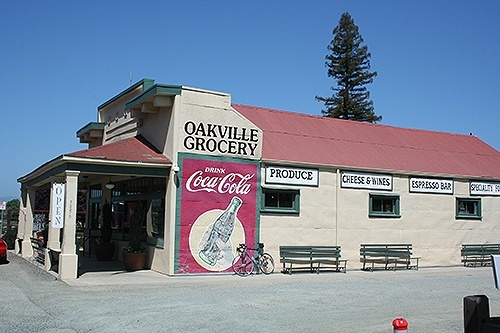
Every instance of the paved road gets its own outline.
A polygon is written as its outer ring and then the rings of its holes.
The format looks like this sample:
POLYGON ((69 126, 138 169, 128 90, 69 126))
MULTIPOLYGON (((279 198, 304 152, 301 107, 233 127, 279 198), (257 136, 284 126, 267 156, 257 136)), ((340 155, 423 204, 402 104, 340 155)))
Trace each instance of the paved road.
POLYGON ((491 268, 422 268, 418 271, 391 271, 364 272, 352 269, 345 274, 337 273, 284 275, 279 273, 268 276, 253 276, 246 278, 226 275, 214 276, 166 277, 149 271, 129 273, 117 271, 113 272, 87 273, 69 286, 17 256, 10 254, 10 264, 0 265, 0 293, 1 299, 0 332, 251 332, 392 332, 391 322, 394 318, 403 317, 409 321, 409 332, 463 332, 463 296, 484 294, 490 297, 491 316, 500 316, 500 292, 494 288, 491 268))

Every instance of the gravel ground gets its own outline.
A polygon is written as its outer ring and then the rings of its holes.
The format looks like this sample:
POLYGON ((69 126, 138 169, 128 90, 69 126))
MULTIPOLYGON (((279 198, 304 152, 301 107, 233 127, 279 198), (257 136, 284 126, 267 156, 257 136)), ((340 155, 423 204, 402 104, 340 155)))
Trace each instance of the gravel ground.
POLYGON ((173 277, 160 276, 155 280, 142 279, 139 274, 134 285, 119 279, 119 271, 108 277, 117 283, 92 283, 91 278, 85 282, 68 285, 16 255, 9 253, 10 264, 0 265, 0 293, 2 305, 0 315, 0 332, 219 332, 387 332, 392 332, 392 320, 398 317, 405 317, 409 323, 408 332, 463 332, 463 296, 483 294, 489 296, 491 316, 500 316, 500 293, 495 289, 491 267, 465 268, 460 266, 441 268, 422 268, 417 271, 386 271, 364 272, 352 269, 346 273, 296 274, 289 276, 278 273, 268 276, 259 275, 242 278, 232 275, 173 277))

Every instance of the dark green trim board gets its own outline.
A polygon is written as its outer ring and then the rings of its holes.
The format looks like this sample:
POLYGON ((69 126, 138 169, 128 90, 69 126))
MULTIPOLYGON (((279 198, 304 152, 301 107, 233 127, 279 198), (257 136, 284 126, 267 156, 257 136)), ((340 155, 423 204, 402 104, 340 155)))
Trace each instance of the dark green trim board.
MULTIPOLYGON (((60 175, 68 170, 84 172, 85 173, 90 173, 110 175, 139 175, 149 177, 169 177, 170 166, 158 167, 146 167, 124 166, 82 163, 66 162, 52 168, 41 174, 40 175, 22 183, 22 187, 29 187, 45 181, 45 180, 50 181, 50 177, 60 175)), ((21 178, 17 180, 20 182, 21 178)))
POLYGON ((152 86, 154 85, 154 80, 150 79, 143 79, 138 82, 132 85, 131 86, 120 93, 116 95, 99 106, 98 105, 98 110, 99 110, 111 104, 117 100, 128 94, 136 89, 142 85, 143 86, 142 90, 143 92, 148 89, 152 86))
POLYGON ((143 92, 143 93, 137 96, 126 103, 126 110, 129 110, 142 103, 148 99, 156 95, 172 96, 181 94, 182 86, 172 85, 156 84, 143 92))
POLYGON ((76 132, 76 136, 79 137, 87 132, 88 132, 92 130, 104 130, 105 123, 95 122, 91 122, 89 123, 80 129, 76 132))

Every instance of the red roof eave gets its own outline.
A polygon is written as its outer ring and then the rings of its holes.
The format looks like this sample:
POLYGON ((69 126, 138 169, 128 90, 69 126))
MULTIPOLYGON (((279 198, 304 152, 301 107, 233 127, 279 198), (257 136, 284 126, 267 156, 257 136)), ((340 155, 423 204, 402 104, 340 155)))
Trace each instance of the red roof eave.
POLYGON ((64 156, 94 159, 101 159, 127 162, 148 163, 171 164, 173 161, 163 154, 144 138, 141 136, 125 139, 120 141, 67 154, 64 156))

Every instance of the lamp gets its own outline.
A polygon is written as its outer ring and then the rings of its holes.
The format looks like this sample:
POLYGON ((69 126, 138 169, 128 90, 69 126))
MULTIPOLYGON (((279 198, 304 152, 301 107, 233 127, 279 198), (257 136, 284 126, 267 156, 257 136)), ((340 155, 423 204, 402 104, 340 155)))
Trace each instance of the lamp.
POLYGON ((174 173, 178 173, 180 170, 179 166, 176 164, 174 164, 172 168, 172 170, 174 173))
POLYGON ((109 182, 105 184, 105 187, 110 190, 112 190, 115 186, 115 184, 111 182, 111 178, 109 182))

